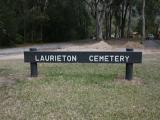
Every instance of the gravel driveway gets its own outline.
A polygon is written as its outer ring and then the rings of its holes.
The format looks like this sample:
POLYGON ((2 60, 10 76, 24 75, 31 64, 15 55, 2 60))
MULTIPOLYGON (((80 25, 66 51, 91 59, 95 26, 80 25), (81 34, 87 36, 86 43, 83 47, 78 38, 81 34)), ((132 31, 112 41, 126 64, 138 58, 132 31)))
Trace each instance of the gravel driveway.
MULTIPOLYGON (((87 47, 85 47, 86 49, 93 45, 90 44, 94 42, 92 41, 91 43, 91 41, 87 43, 83 42, 81 44, 77 43, 55 43, 47 44, 33 45, 25 47, 11 48, 4 49, 0 49, 0 60, 4 60, 17 59, 23 59, 23 53, 24 51, 28 51, 30 47, 31 48, 37 48, 39 50, 51 50, 64 49, 69 50, 71 47, 76 49, 77 51, 79 47, 79 46, 83 46, 88 45, 89 47, 85 46, 87 47)), ((138 49, 138 51, 148 51, 149 49, 149 54, 151 49, 151 53, 153 49, 157 51, 159 54, 160 52, 160 41, 154 40, 146 40, 144 43, 145 48, 143 49, 138 49)), ((125 50, 125 48, 121 49, 123 48, 114 48, 113 50, 121 51, 125 50)), ((101 43, 99 46, 101 49, 103 45, 101 47, 101 43)), ((94 47, 95 49, 95 44, 94 47)))
POLYGON ((146 40, 144 43, 145 48, 149 49, 153 49, 160 48, 160 41, 158 40, 146 40))
POLYGON ((24 51, 28 51, 30 47, 31 48, 37 48, 39 50, 49 50, 60 49, 64 48, 62 49, 69 47, 73 45, 74 44, 68 43, 51 43, 53 44, 49 44, 33 45, 25 47, 11 48, 0 49, 0 60, 11 59, 16 59, 23 58, 23 53, 24 51))

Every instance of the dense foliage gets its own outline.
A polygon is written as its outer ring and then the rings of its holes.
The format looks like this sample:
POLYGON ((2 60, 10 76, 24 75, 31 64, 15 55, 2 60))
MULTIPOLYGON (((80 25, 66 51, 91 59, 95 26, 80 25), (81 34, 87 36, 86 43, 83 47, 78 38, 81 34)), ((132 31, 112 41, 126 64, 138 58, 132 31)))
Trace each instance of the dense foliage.
MULTIPOLYGON (((29 42, 48 42, 63 41, 87 38, 91 36, 101 36, 97 39, 106 39, 110 38, 113 33, 118 37, 127 37, 130 32, 137 31, 141 32, 141 6, 142 2, 137 0, 13 0, 1 0, 0 3, 0 46, 7 46, 15 44, 19 44, 29 42)), ((147 0, 146 3, 146 24, 147 32, 153 33, 157 32, 160 22, 159 18, 160 12, 160 0, 147 0)))
POLYGON ((0 45, 2 46, 11 45, 14 43, 35 42, 50 42, 67 40, 74 39, 82 39, 88 36, 88 27, 90 23, 90 18, 87 11, 84 3, 80 1, 70 0, 56 0, 52 1, 44 0, 14 0, 16 1, 10 0, 1 0, 0 3, 0 45))

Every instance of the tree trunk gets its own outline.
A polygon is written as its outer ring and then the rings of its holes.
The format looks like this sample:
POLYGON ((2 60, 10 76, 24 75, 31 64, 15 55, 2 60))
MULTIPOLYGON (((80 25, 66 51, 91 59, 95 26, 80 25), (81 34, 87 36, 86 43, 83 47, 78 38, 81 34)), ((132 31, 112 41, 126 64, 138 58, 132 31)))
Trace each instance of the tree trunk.
POLYGON ((141 0, 143 1, 142 10, 142 40, 141 43, 142 41, 142 45, 145 39, 145 0, 141 0))
POLYGON ((99 34, 99 22, 98 15, 98 11, 96 9, 96 40, 98 40, 99 34))
POLYGON ((43 39, 43 24, 41 22, 40 31, 40 41, 44 40, 43 39))
POLYGON ((106 10, 105 15, 105 20, 106 26, 105 24, 106 29, 105 27, 106 31, 106 35, 105 36, 107 41, 108 37, 109 29, 108 31, 109 26, 108 28, 109 24, 108 26, 108 12, 106 10))
POLYGON ((111 38, 112 30, 112 14, 110 10, 110 14, 109 18, 110 16, 109 25, 109 38, 111 38))
POLYGON ((122 8, 122 15, 121 28, 121 38, 124 38, 125 37, 125 33, 126 19, 127 13, 129 5, 127 2, 126 5, 123 3, 122 8))
POLYGON ((102 13, 98 13, 97 11, 96 18, 96 39, 99 40, 103 40, 103 26, 104 14, 102 13))
POLYGON ((129 8, 129 12, 128 25, 127 36, 129 39, 129 36, 131 32, 131 19, 132 9, 131 4, 129 8))
POLYGON ((122 21, 121 30, 121 38, 124 38, 125 34, 124 36, 125 28, 125 20, 122 21))
POLYGON ((23 34, 24 40, 23 38, 24 41, 22 42, 24 42, 28 41, 26 40, 27 38, 26 25, 27 19, 26 14, 27 14, 26 10, 27 12, 26 5, 26 1, 23 1, 23 20, 24 18, 23 23, 23 28, 24 26, 23 31, 24 36, 23 34))
POLYGON ((116 24, 115 29, 115 38, 118 38, 118 26, 116 24))
POLYGON ((34 40, 34 31, 32 29, 31 36, 31 41, 33 44, 34 40))
POLYGON ((124 12, 125 6, 123 1, 122 5, 121 16, 121 20, 120 31, 120 35, 122 39, 124 37, 123 32, 124 34, 123 30, 124 32, 123 28, 124 30, 124 24, 123 26, 124 22, 124 12))
POLYGON ((24 17, 24 22, 23 20, 24 24, 24 26, 23 26, 24 28, 23 32, 24 36, 24 40, 23 38, 24 42, 26 42, 26 21, 24 17))

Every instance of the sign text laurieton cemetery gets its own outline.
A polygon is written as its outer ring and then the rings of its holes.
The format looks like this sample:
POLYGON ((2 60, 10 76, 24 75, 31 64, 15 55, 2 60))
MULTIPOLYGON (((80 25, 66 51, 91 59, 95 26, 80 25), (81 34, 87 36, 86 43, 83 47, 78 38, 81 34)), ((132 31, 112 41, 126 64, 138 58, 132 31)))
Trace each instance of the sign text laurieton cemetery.
POLYGON ((140 52, 24 52, 24 53, 25 62, 41 62, 58 63, 141 63, 142 61, 142 53, 140 52))

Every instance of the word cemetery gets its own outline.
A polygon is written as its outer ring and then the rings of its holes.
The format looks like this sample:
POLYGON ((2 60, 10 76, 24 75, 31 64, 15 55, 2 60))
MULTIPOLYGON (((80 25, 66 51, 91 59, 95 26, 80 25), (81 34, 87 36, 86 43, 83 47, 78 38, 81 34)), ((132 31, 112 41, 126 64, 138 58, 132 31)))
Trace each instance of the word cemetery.
POLYGON ((131 80, 132 78, 133 67, 133 63, 142 63, 142 52, 133 52, 133 49, 127 49, 127 51, 125 52, 47 52, 37 51, 37 49, 33 48, 31 48, 30 51, 25 51, 24 54, 24 61, 27 62, 31 63, 31 77, 35 77, 38 75, 37 68, 37 63, 122 63, 126 64, 126 76, 128 75, 128 79, 127 76, 126 79, 131 80), (128 72, 130 73, 127 74, 127 71, 128 72))

